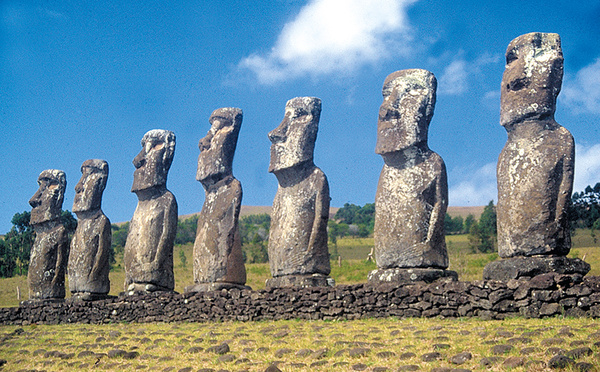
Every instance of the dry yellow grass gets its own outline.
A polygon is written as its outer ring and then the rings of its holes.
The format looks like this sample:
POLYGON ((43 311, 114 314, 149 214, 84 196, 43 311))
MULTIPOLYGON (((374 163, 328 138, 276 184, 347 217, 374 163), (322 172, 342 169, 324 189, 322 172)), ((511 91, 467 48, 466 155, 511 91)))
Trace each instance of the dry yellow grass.
POLYGON ((196 371, 202 368, 232 371, 265 371, 270 364, 277 364, 281 371, 345 371, 354 370, 377 371, 395 371, 413 365, 423 372, 437 368, 462 368, 474 371, 552 371, 543 365, 556 353, 587 347, 592 355, 582 355, 575 361, 597 365, 600 360, 599 348, 596 344, 600 336, 598 320, 586 319, 553 318, 540 320, 515 318, 501 321, 485 321, 474 319, 404 319, 388 318, 350 321, 293 321, 149 324, 63 325, 54 326, 36 325, 22 327, 6 326, 0 327, 0 337, 4 336, 0 350, 0 358, 7 361, 3 371, 28 370, 64 371, 93 369, 115 371, 137 371, 153 370, 196 371), (221 356, 208 350, 225 342, 230 350, 221 356), (471 354, 461 365, 450 362, 459 352, 471 354), (506 351, 501 353, 494 352, 496 345, 505 345, 506 351), (116 350, 123 350, 128 355, 112 357, 116 350), (516 363, 516 368, 507 368, 503 363, 516 363), (484 366, 486 358, 492 364, 488 367, 484 366), (431 361, 424 360, 425 355, 431 357, 431 361))

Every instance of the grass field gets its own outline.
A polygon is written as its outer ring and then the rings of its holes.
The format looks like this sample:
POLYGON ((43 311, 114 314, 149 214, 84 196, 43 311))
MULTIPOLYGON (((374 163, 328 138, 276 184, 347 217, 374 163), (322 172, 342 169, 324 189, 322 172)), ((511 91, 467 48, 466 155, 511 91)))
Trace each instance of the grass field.
POLYGON ((348 321, 293 321, 147 324, 59 325, 4 326, 0 327, 0 358, 6 361, 3 371, 30 370, 60 371, 71 370, 150 371, 265 371, 273 363, 282 371, 434 371, 449 371, 453 368, 474 371, 553 371, 546 365, 556 353, 565 353, 574 357, 573 366, 563 371, 595 371, 600 361, 600 324, 599 320, 566 318, 534 319, 513 318, 501 321, 484 321, 476 319, 407 319, 388 318, 348 321))
MULTIPOLYGON (((373 245, 373 238, 342 238, 337 241, 337 252, 342 258, 340 267, 338 260, 332 260, 331 264, 332 270, 331 275, 338 284, 351 284, 365 282, 369 272, 375 268, 375 263, 366 259, 373 245)), ((448 235, 446 239, 450 265, 449 269, 458 271, 460 281, 469 281, 481 279, 483 270, 486 264, 497 259, 497 254, 493 253, 489 254, 473 253, 469 247, 467 235, 448 235)), ((577 230, 573 238, 573 247, 569 256, 581 258, 590 264, 592 268, 588 275, 600 275, 600 253, 599 244, 595 242, 589 230, 577 230)), ((185 287, 193 283, 192 266, 192 253, 193 247, 191 243, 181 246, 176 246, 174 250, 174 258, 176 291, 182 293, 185 287), (186 257, 186 266, 182 265, 180 258, 180 250, 186 257)), ((0 279, 0 307, 17 306, 20 301, 17 297, 17 287, 21 293, 21 300, 28 298, 27 284, 25 275, 17 277, 0 279)), ((266 279, 270 277, 269 265, 265 264, 246 264, 247 284, 254 289, 264 289, 266 279)), ((111 289, 110 294, 117 295, 123 290, 124 274, 120 257, 117 257, 117 267, 110 273, 111 289)), ((330 246, 330 252, 335 250, 330 246)))

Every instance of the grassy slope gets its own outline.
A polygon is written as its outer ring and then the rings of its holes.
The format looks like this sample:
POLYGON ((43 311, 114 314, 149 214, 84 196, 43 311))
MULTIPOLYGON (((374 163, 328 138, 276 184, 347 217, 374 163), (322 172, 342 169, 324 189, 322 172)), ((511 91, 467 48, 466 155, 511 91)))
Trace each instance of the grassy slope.
MULTIPOLYGON (((337 250, 342 259, 341 268, 336 260, 332 261, 332 276, 338 284, 348 284, 365 282, 369 271, 375 268, 375 263, 365 261, 373 245, 373 238, 365 238, 355 239, 346 238, 338 240, 337 250)), ((453 235, 446 238, 449 255, 450 269, 458 272, 460 280, 467 281, 481 279, 484 266, 498 257, 495 253, 491 254, 472 253, 468 245, 468 235, 453 235)), ((592 269, 589 275, 600 275, 600 252, 598 243, 594 242, 589 230, 578 230, 573 238, 573 248, 569 256, 583 258, 591 265, 592 269)), ((191 243, 181 246, 175 246, 174 257, 176 291, 182 293, 185 286, 192 284, 193 280, 192 271, 193 264, 192 253, 193 247, 191 243), (187 261, 185 267, 181 263, 179 250, 183 250, 187 261)), ((12 278, 0 279, 0 307, 18 306, 19 301, 16 295, 16 287, 21 289, 21 299, 28 299, 26 276, 12 278)), ((265 281, 270 275, 268 264, 246 264, 248 279, 246 283, 254 289, 263 289, 265 281)), ((111 294, 116 295, 123 290, 124 272, 119 259, 116 269, 110 273, 111 287, 111 294)))

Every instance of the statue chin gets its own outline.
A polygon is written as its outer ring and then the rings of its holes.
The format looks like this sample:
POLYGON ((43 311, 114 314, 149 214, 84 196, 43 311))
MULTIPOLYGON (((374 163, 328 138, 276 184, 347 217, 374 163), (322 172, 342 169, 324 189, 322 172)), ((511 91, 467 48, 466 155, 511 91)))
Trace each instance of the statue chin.
POLYGON ((166 184, 166 182, 160 182, 161 180, 157 177, 154 179, 145 179, 147 178, 135 179, 134 177, 134 182, 132 186, 131 192, 139 192, 155 188, 157 188, 166 184))

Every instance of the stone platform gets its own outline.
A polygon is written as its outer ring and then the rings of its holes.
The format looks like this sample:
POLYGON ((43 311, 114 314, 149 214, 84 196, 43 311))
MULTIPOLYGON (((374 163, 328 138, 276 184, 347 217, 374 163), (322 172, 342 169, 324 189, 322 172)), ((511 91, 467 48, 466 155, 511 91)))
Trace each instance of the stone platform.
POLYGON ((591 268, 589 264, 577 258, 570 258, 562 256, 535 256, 531 257, 516 257, 498 260, 490 263, 484 268, 483 275, 484 280, 493 280, 506 281, 523 277, 533 277, 541 274, 552 273, 583 276, 587 274, 591 268))
POLYGON ((198 283, 185 287, 184 291, 185 293, 206 292, 215 291, 236 289, 241 290, 251 290, 251 287, 244 285, 222 282, 215 282, 213 283, 198 283))
POLYGON ((394 268, 390 269, 379 269, 371 271, 368 276, 369 283, 377 284, 378 283, 392 283, 397 284, 417 282, 423 282, 430 283, 441 278, 448 278, 455 281, 458 281, 458 274, 454 271, 441 269, 427 268, 394 268))
POLYGON ((486 281, 460 282, 447 278, 438 280, 432 283, 416 282, 405 284, 363 284, 310 287, 291 287, 252 291, 235 289, 196 293, 155 292, 95 301, 28 301, 18 307, 0 308, 0 325, 16 324, 23 325, 38 323, 52 324, 67 323, 166 322, 258 321, 267 320, 294 319, 313 320, 317 319, 332 320, 390 317, 478 317, 484 319, 500 319, 517 316, 536 318, 552 316, 567 316, 600 318, 600 277, 548 273, 529 278, 512 279, 506 282, 490 280, 486 281))
POLYGON ((335 280, 327 276, 318 274, 312 275, 290 275, 278 277, 271 278, 266 280, 266 288, 269 289, 274 288, 297 287, 305 288, 308 287, 333 287, 335 284, 335 280))

